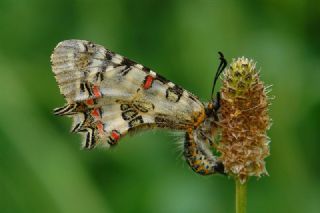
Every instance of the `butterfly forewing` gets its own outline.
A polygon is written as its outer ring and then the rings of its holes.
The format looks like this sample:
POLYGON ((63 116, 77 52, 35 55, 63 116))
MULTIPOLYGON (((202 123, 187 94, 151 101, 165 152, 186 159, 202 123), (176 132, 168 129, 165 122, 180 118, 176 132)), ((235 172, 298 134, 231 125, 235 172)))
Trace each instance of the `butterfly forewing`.
POLYGON ((101 46, 88 41, 80 40, 68 40, 59 43, 51 56, 52 68, 59 86, 61 92, 64 96, 67 102, 66 106, 56 109, 55 113, 59 115, 68 115, 73 117, 74 123, 72 129, 73 132, 85 133, 85 138, 84 147, 89 148, 94 148, 97 144, 106 145, 112 145, 117 143, 117 141, 129 131, 135 130, 141 128, 151 128, 156 127, 183 130, 191 129, 202 122, 205 116, 205 110, 203 105, 194 95, 162 77, 153 71, 124 57, 114 53, 101 46))

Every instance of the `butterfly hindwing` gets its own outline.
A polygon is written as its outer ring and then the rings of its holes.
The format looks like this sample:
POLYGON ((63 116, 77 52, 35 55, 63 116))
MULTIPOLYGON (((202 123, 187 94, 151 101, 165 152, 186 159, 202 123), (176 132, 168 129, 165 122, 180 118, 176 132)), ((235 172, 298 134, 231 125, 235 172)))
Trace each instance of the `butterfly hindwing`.
POLYGON ((162 77, 153 71, 124 57, 110 51, 101 46, 88 41, 78 40, 66 40, 58 44, 51 57, 52 67, 61 92, 64 96, 67 102, 66 106, 56 109, 54 114, 72 116, 74 121, 72 132, 79 132, 85 135, 84 148, 94 148, 97 144, 108 145, 112 145, 116 144, 118 140, 128 132, 138 129, 158 127, 163 128, 169 128, 179 130, 184 130, 192 128, 200 123, 205 117, 204 106, 194 95, 162 77))

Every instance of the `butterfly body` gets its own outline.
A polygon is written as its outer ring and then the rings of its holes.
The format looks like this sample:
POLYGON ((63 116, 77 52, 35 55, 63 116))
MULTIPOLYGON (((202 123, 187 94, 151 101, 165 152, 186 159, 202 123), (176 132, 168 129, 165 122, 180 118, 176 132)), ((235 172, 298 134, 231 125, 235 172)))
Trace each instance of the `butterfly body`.
POLYGON ((217 172, 221 165, 212 154, 210 150, 210 137, 212 139, 215 122, 215 110, 211 104, 205 106, 197 97, 148 68, 118 54, 112 52, 97 44, 82 40, 66 40, 58 44, 51 57, 52 68, 61 92, 68 103, 63 107, 55 109, 55 114, 73 116, 73 123, 72 132, 77 132, 85 134, 84 147, 90 149, 100 145, 109 147, 114 145, 125 135, 130 132, 141 129, 164 128, 186 132, 186 138, 184 155, 192 169, 201 174, 209 174, 217 172))

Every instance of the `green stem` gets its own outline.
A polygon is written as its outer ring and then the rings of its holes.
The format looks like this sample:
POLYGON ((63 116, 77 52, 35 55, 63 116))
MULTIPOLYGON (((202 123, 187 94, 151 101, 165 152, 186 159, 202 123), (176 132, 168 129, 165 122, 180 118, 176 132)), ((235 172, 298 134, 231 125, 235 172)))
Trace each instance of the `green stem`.
POLYGON ((243 183, 243 184, 237 179, 235 180, 236 184, 236 213, 246 213, 247 199, 247 182, 243 183))

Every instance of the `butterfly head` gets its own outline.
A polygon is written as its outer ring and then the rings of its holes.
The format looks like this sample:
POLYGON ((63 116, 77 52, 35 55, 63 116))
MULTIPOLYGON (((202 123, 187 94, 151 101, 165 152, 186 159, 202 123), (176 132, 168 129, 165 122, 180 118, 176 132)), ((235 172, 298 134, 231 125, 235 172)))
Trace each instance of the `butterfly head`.
POLYGON ((213 117, 215 121, 218 121, 218 112, 220 108, 220 101, 221 97, 220 92, 217 92, 216 98, 212 99, 212 101, 208 103, 208 106, 206 108, 206 113, 207 117, 213 117))

